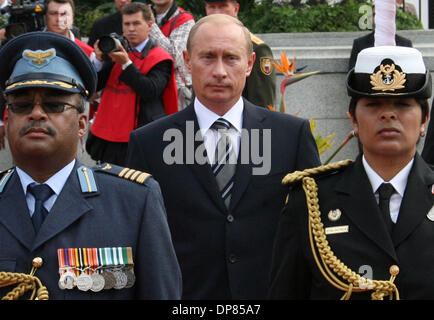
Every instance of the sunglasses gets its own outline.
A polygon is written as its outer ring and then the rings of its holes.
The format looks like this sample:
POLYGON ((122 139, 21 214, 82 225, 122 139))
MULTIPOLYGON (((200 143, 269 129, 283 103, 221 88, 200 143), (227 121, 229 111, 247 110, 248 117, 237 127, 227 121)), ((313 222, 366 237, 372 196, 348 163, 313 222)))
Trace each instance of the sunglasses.
MULTIPOLYGON (((66 109, 73 108, 78 109, 78 107, 74 105, 68 103, 62 102, 44 102, 39 104, 42 108, 45 113, 63 113, 66 109)), ((18 114, 30 114, 33 109, 35 104, 30 102, 24 102, 22 103, 10 103, 6 104, 8 111, 18 114)))

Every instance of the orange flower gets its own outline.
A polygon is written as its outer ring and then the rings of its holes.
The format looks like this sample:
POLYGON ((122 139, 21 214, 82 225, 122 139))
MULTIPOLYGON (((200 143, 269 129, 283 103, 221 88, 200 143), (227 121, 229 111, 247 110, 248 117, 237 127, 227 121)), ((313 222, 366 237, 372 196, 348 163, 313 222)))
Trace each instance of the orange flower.
POLYGON ((279 62, 275 60, 273 62, 274 67, 283 74, 288 76, 290 75, 294 75, 295 59, 295 54, 292 62, 289 61, 286 55, 282 50, 281 52, 281 61, 279 62))
POLYGON ((274 111, 278 111, 271 105, 269 105, 267 106, 269 110, 274 111))
MULTIPOLYGON (((295 67, 295 63, 296 59, 295 54, 292 61, 289 60, 285 52, 281 51, 281 57, 280 62, 273 59, 273 64, 275 68, 285 76, 280 85, 281 100, 280 103, 280 111, 284 113, 286 112, 284 101, 285 88, 289 85, 293 83, 297 82, 310 76, 319 73, 319 71, 304 73, 297 72, 297 69, 294 73, 295 67)), ((300 72, 305 67, 298 69, 300 72)))

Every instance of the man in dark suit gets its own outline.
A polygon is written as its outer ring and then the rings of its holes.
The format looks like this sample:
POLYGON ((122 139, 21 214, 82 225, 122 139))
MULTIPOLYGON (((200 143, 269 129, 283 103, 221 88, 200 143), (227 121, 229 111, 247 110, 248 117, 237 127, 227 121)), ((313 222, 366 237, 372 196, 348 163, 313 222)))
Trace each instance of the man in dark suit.
POLYGON ((351 70, 347 78, 347 88, 351 99, 349 111, 354 131, 361 141, 364 155, 359 155, 355 162, 347 161, 288 175, 283 182, 292 183, 288 201, 279 224, 273 255, 270 292, 269 297, 275 299, 348 299, 387 299, 392 298, 415 299, 434 299, 434 277, 431 269, 434 262, 433 250, 434 232, 434 172, 417 153, 416 146, 419 138, 425 134, 429 110, 427 100, 431 95, 432 85, 430 73, 425 67, 421 53, 414 48, 382 46, 365 49, 359 54, 355 69, 351 70))
POLYGON ((129 144, 127 163, 133 168, 149 170, 161 185, 176 253, 180 263, 183 276, 183 299, 264 299, 266 295, 272 244, 279 214, 286 193, 281 181, 284 171, 300 170, 319 164, 318 152, 307 120, 270 111, 252 104, 240 96, 247 78, 255 61, 249 32, 240 21, 227 15, 216 14, 205 17, 195 24, 190 33, 185 54, 187 68, 191 74, 196 96, 194 103, 175 114, 156 121, 132 132, 129 144))
POLYGON ((121 11, 124 6, 132 2, 131 0, 114 0, 115 4, 118 9, 115 13, 100 18, 96 20, 93 24, 89 35, 88 44, 93 47, 95 43, 101 36, 106 35, 112 33, 116 33, 122 36, 122 20, 121 11))
MULTIPOLYGON (((354 39, 352 48, 349 61, 348 71, 350 71, 355 65, 358 53, 364 49, 371 47, 374 47, 375 41, 375 36, 374 38, 375 32, 373 31, 368 34, 359 38, 354 39)), ((412 47, 412 41, 402 36, 395 34, 395 42, 397 46, 412 47)))
POLYGON ((427 133, 424 142, 423 151, 422 149, 421 155, 424 160, 431 165, 434 165, 434 113, 434 100, 431 106, 430 118, 429 121, 427 133))
MULTIPOLYGON (((8 114, 5 122, 6 132, 15 166, 0 175, 0 272, 29 273, 33 263, 37 269, 35 274, 45 287, 38 294, 38 298, 71 299, 179 299, 181 294, 181 274, 172 243, 163 202, 159 185, 146 173, 105 164, 94 168, 85 167, 75 159, 79 140, 85 135, 87 128, 87 117, 85 113, 85 100, 95 92, 97 77, 92 65, 85 53, 73 42, 63 36, 48 32, 26 33, 11 40, 0 50, 1 88, 6 95, 8 114)), ((0 290, 1 297, 12 289, 10 285, 0 290)), ((8 298, 19 297, 12 290, 8 298)))
MULTIPOLYGON (((357 56, 361 50, 375 46, 375 31, 373 31, 368 34, 359 38, 354 39, 349 61, 348 70, 349 71, 354 67, 356 62, 357 56)), ((412 42, 408 39, 399 35, 395 34, 395 42, 396 46, 412 47, 412 42)), ((371 22, 372 20, 372 26, 375 26, 375 5, 372 9, 371 22)))
MULTIPOLYGON (((273 54, 268 44, 252 33, 250 33, 251 40, 253 45, 253 50, 256 56, 256 58, 251 72, 247 79, 242 95, 244 98, 256 105, 267 108, 271 105, 274 107, 276 92, 276 73, 273 64, 273 54)), ((229 15, 237 19, 240 6, 239 0, 204 0, 206 13, 208 15, 219 13, 229 15)))

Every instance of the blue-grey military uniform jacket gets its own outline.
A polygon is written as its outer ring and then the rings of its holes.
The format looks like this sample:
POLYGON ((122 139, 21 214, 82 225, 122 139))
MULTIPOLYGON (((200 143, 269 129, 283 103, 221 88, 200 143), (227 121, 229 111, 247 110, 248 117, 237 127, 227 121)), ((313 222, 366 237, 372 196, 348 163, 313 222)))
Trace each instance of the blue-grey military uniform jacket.
MULTIPOLYGON (((177 299, 181 297, 182 283, 180 270, 172 243, 165 210, 159 185, 154 179, 145 173, 105 164, 94 168, 83 167, 77 160, 74 168, 38 233, 35 233, 19 177, 13 168, 0 175, 0 271, 24 273, 28 274, 32 267, 32 258, 37 257, 43 258, 43 264, 35 274, 47 288, 51 299, 177 299), (59 288, 59 266, 57 252, 58 248, 105 248, 108 247, 131 247, 134 265, 135 283, 130 289, 111 289, 98 292, 81 291, 76 288, 69 290, 59 288)), ((15 286, 0 288, 0 298, 12 290, 15 286)))

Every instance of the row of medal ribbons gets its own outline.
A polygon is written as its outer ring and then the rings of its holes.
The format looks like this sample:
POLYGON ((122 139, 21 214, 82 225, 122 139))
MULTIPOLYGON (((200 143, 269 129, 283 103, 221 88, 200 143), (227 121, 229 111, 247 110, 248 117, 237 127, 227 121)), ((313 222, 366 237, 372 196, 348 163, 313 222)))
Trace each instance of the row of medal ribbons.
POLYGON ((60 278, 58 283, 60 289, 72 289, 76 287, 80 290, 98 292, 102 290, 131 288, 135 282, 134 267, 132 251, 131 247, 108 247, 106 248, 61 248, 57 250, 58 256, 60 278))

